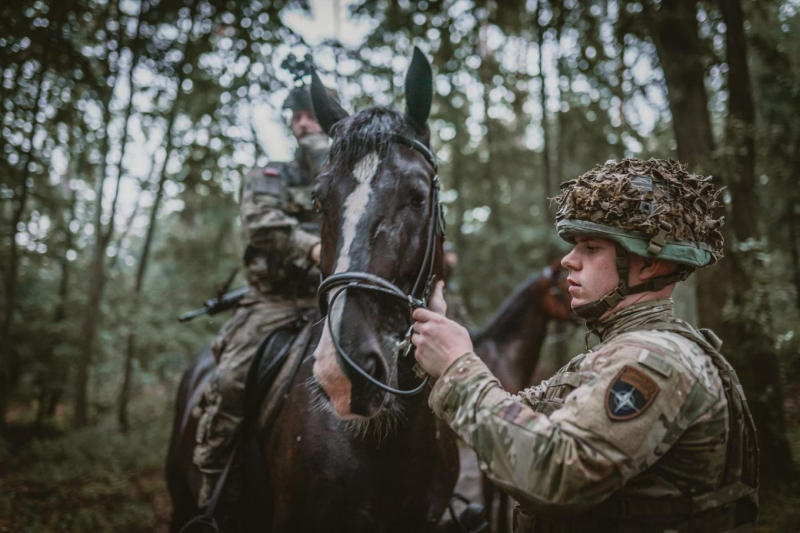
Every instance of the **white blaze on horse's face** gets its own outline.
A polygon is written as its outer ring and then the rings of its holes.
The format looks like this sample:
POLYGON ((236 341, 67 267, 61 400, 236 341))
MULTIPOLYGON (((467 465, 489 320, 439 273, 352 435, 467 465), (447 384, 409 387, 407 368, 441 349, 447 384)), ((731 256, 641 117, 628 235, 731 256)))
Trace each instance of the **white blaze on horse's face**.
MULTIPOLYGON (((378 168, 380 160, 376 152, 372 152, 360 160, 355 166, 353 172, 357 185, 347 198, 344 205, 344 214, 340 239, 342 243, 335 265, 334 273, 346 272, 350 267, 352 248, 359 222, 366 213, 372 191, 372 182, 378 168)), ((351 413, 350 399, 351 395, 351 383, 339 366, 328 323, 325 320, 322 336, 314 354, 314 374, 330 399, 336 414, 343 419, 358 418, 351 413)), ((329 310, 332 327, 336 330, 337 338, 341 338, 342 312, 346 302, 347 294, 343 293, 329 310)))

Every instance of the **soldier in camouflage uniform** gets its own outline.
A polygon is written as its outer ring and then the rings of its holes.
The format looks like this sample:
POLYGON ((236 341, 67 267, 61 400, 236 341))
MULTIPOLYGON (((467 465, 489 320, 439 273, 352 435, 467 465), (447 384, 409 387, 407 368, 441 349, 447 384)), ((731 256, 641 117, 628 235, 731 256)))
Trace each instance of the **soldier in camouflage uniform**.
MULTIPOLYGON (((709 330, 698 330, 673 316, 672 289, 696 268, 712 264, 722 256, 721 219, 714 219, 717 195, 709 179, 690 174, 674 161, 625 159, 620 163, 610 162, 562 186, 556 225, 560 236, 575 246, 561 262, 568 269, 573 308, 600 340, 597 346, 573 359, 552 378, 517 395, 509 395, 475 354, 465 330, 440 314, 424 309, 416 310, 414 341, 418 361, 437 381, 428 400, 433 410, 476 450, 482 470, 520 502, 515 514, 515 532, 753 532, 757 513, 757 449, 753 422, 736 374, 719 351, 722 342, 709 330)), ((431 306, 436 312, 446 310, 439 287, 431 306)))
MULTIPOLYGON (((259 343, 270 331, 293 322, 316 305, 315 293, 319 282, 319 230, 311 197, 312 182, 327 157, 329 143, 314 115, 308 88, 295 87, 283 106, 292 112, 290 128, 298 143, 295 160, 288 162, 271 163, 265 168, 251 170, 243 179, 241 195, 241 218, 249 244, 244 257, 250 289, 240 303, 235 315, 223 328, 211 348, 218 364, 204 392, 200 405, 201 412, 193 460, 204 476, 197 503, 201 509, 207 506, 214 487, 231 454, 235 435, 242 421, 244 410, 244 388, 249 367, 259 343)), ((234 478, 226 483, 226 498, 238 498, 238 481, 234 478)))

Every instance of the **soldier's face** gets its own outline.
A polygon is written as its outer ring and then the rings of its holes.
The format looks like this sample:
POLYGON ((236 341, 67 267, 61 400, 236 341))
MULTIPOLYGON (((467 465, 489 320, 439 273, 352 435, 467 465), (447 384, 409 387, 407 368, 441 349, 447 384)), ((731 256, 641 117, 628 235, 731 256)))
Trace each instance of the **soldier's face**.
POLYGON ((563 267, 569 270, 568 284, 571 297, 571 307, 576 307, 596 301, 615 288, 619 281, 619 275, 616 269, 616 247, 612 241, 605 239, 593 237, 577 237, 575 246, 571 252, 562 259, 561 263, 563 267))
POLYGON ((290 126, 290 128, 295 138, 299 140, 309 135, 322 134, 322 129, 316 118, 313 110, 296 110, 298 111, 293 111, 290 126))

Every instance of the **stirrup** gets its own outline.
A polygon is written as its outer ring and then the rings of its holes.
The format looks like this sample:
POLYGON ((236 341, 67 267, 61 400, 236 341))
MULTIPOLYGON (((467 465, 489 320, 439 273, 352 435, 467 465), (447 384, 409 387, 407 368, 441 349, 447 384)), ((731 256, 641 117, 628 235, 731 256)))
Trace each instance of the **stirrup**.
POLYGON ((486 519, 484 506, 482 504, 470 502, 467 498, 458 493, 454 493, 449 504, 449 511, 454 521, 462 533, 480 533, 488 530, 489 524, 486 519), (460 515, 457 514, 454 507, 454 500, 458 500, 467 505, 460 515))
POLYGON ((190 533, 195 525, 196 527, 205 528, 197 530, 201 533, 219 533, 219 529, 216 520, 212 517, 207 516, 203 514, 192 519, 186 523, 179 533, 190 533))
POLYGON ((216 483, 207 507, 204 513, 195 517, 185 524, 179 533, 190 533, 193 526, 205 527, 211 529, 200 529, 198 533, 219 533, 219 529, 216 521, 213 517, 221 496, 227 479, 240 447, 241 439, 236 439, 233 451, 216 483))

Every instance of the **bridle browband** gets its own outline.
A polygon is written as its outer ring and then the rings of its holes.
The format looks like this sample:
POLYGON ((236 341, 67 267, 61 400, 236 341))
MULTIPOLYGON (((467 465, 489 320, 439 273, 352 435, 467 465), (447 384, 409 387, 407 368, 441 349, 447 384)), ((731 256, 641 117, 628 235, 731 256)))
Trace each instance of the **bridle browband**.
MULTIPOLYGON (((425 256, 419 272, 410 293, 406 294, 402 289, 385 279, 367 272, 347 271, 333 274, 323 280, 318 289, 317 295, 321 311, 326 317, 332 341, 338 356, 351 368, 369 382, 385 392, 401 396, 409 396, 421 393, 431 376, 426 376, 420 385, 410 390, 396 389, 379 381, 354 362, 342 347, 333 332, 329 310, 341 294, 352 288, 374 291, 405 301, 410 311, 419 308, 425 308, 431 294, 434 279, 435 251, 438 237, 440 242, 445 240, 445 232, 443 216, 439 198, 440 188, 437 160, 432 151, 422 142, 396 133, 391 140, 410 148, 421 154, 432 167, 434 172, 430 190, 431 210, 428 227, 428 236, 425 256), (330 291, 335 291, 329 299, 330 291)), ((397 345, 405 358, 410 352, 412 347, 410 338, 413 332, 413 319, 411 326, 397 345)))

